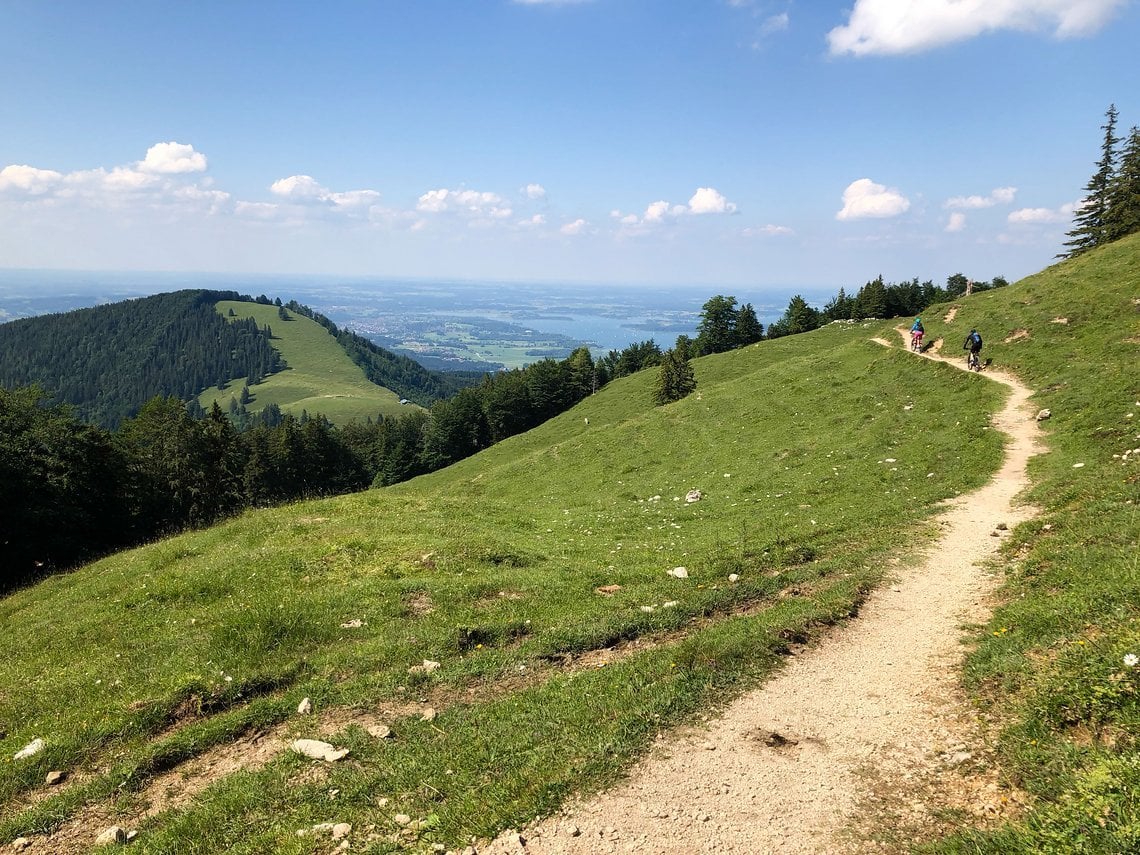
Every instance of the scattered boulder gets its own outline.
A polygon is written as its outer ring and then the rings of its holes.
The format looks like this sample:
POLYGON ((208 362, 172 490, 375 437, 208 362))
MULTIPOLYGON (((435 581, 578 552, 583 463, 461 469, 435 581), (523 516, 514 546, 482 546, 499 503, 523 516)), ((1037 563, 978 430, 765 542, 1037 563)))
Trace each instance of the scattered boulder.
POLYGON ((311 698, 305 696, 299 704, 297 708, 297 713, 301 715, 308 715, 312 713, 313 709, 311 698))
POLYGON ((728 579, 729 582, 736 582, 740 579, 740 575, 736 573, 731 573, 733 574, 729 574, 728 579))
POLYGON ((341 628, 360 628, 366 625, 364 621, 360 619, 352 619, 348 621, 341 624, 341 628))
POLYGON ((45 778, 45 784, 49 786, 55 786, 61 784, 67 778, 67 774, 65 771, 57 770, 53 770, 48 772, 45 778))
POLYGON ((421 665, 412 666, 408 669, 408 673, 432 673, 441 667, 441 663, 432 660, 424 659, 421 665))
POLYGON ((398 813, 393 816, 393 821, 400 826, 407 826, 412 822, 412 818, 408 814, 398 813))
POLYGON ((670 575, 676 578, 683 579, 690 578, 686 568, 682 566, 678 566, 669 571, 669 575, 670 575))
POLYGON ((35 738, 23 748, 16 752, 13 756, 13 760, 17 761, 29 758, 41 752, 45 746, 45 744, 42 738, 35 738))
POLYGON ((699 501, 703 498, 703 494, 699 489, 695 489, 688 492, 685 497, 686 503, 694 503, 699 501))
POLYGON ((1036 421, 1040 422, 1049 419, 1051 416, 1051 412, 1048 408, 1043 408, 1037 413, 1036 417, 1036 421))
POLYGON ((334 825, 331 830, 331 835, 334 840, 339 840, 348 836, 352 830, 352 825, 346 822, 342 822, 334 825))
POLYGON ((383 724, 369 725, 366 729, 370 736, 377 739, 388 739, 393 737, 393 732, 389 726, 383 724))
POLYGON ((21 852, 28 848, 32 845, 32 841, 28 838, 24 837, 19 837, 12 841, 10 847, 13 852, 21 852))
POLYGON ((595 589, 595 593, 608 596, 611 596, 622 588, 622 586, 617 584, 602 585, 595 589))
POLYGON ((326 742, 310 739, 300 739, 292 741, 290 747, 293 751, 309 758, 322 760, 328 762, 336 762, 348 755, 349 749, 338 749, 326 742))
POLYGON ((102 846, 114 844, 125 844, 128 840, 128 832, 123 828, 117 825, 113 825, 103 831, 95 838, 94 846, 102 846))
POLYGON ((420 722, 429 722, 434 721, 437 716, 437 711, 432 707, 425 707, 420 718, 420 722))

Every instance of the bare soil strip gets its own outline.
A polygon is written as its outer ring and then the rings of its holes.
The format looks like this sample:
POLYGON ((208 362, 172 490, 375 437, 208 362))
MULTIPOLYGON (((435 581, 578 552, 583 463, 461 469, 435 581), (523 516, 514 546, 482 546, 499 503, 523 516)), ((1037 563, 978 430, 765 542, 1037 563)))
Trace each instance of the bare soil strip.
MULTIPOLYGON (((782 672, 762 688, 737 700, 705 730, 663 733, 653 753, 633 769, 625 783, 518 833, 507 833, 478 849, 482 855, 509 853, 817 853, 902 851, 915 840, 910 834, 939 833, 938 817, 944 808, 959 808, 981 821, 1016 810, 1017 794, 1005 791, 984 766, 985 749, 959 685, 963 624, 985 621, 997 579, 985 568, 1009 530, 1035 512, 1014 499, 1027 486, 1026 461, 1039 451, 1035 419, 1028 403, 1031 392, 1014 378, 988 369, 983 376, 1011 387, 1011 395, 992 423, 1010 437, 1003 466, 986 486, 953 502, 938 519, 944 533, 928 554, 903 553, 894 582, 871 595, 857 619, 832 632, 817 645, 792 659, 782 672)), ((928 352, 923 358, 946 359, 928 352)))

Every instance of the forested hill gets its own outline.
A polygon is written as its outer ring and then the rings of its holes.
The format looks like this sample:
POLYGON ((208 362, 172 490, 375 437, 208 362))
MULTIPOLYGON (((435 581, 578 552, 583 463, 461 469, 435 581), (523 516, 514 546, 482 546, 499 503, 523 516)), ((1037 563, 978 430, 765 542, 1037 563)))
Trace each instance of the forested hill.
POLYGON ((82 420, 113 428, 155 396, 164 395, 189 400, 205 388, 247 376, 252 383, 284 367, 284 361, 270 343, 268 333, 250 320, 229 322, 214 309, 219 299, 250 300, 234 292, 196 289, 167 293, 65 313, 22 319, 0 325, 0 387, 40 386, 54 401, 72 405, 82 420))

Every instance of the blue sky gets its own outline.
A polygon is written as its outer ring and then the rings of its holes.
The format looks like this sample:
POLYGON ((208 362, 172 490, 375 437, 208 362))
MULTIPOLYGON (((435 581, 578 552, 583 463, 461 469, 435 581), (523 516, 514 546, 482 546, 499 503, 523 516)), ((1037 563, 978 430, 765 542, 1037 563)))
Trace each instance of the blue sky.
POLYGON ((1140 8, 1135 0, 487 0, 408 0, 404 2, 129 2, 2 0, 0 15, 0 268, 197 271, 790 288, 857 287, 870 278, 1023 277, 1052 263, 1099 156, 1105 110, 1115 102, 1122 132, 1140 121, 1140 8))

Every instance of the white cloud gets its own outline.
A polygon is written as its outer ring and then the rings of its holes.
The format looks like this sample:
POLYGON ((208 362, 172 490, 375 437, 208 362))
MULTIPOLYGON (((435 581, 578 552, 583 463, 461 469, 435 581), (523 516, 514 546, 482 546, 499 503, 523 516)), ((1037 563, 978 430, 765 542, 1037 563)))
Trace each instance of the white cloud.
POLYGON ((965 228, 966 222, 966 215, 958 210, 950 214, 945 230, 947 233, 956 233, 961 231, 965 228))
POLYGON ((173 142, 156 143, 148 149, 145 158, 139 165, 139 169, 145 172, 159 174, 181 174, 206 171, 207 161, 205 155, 194 150, 192 145, 173 142))
POLYGON ((740 233, 744 237, 748 238, 759 237, 777 237, 794 235, 794 231, 789 227, 771 224, 760 226, 743 228, 740 233))
POLYGON ((876 183, 867 178, 862 178, 851 183, 843 193, 843 207, 835 217, 840 220, 853 220, 869 218, 885 218, 897 216, 909 209, 911 203, 896 190, 876 183))
POLYGON ((323 186, 311 176, 302 174, 290 176, 274 182, 269 188, 271 193, 297 203, 318 203, 328 205, 336 209, 343 210, 358 208, 366 208, 378 202, 380 194, 373 190, 358 190, 335 192, 323 186))
POLYGON ((649 204, 643 217, 644 222, 662 223, 671 212, 671 206, 668 201, 660 200, 649 204))
POLYGON ((328 192, 328 191, 309 175, 294 175, 275 181, 269 188, 274 195, 292 199, 319 199, 328 192))
POLYGON ((952 197, 943 204, 946 209, 980 209, 992 207, 998 204, 1011 204, 1018 189, 1014 187, 995 188, 988 196, 980 196, 976 195, 952 197))
POLYGON ((492 192, 484 192, 469 190, 453 190, 442 188, 425 192, 418 199, 416 210, 422 213, 454 213, 480 219, 502 219, 510 217, 513 211, 501 196, 492 192))
POLYGON ((762 36, 766 36, 778 32, 782 32, 787 30, 789 26, 789 16, 787 12, 771 16, 764 21, 760 31, 762 36))
POLYGON ((586 229, 588 225, 587 220, 579 218, 569 223, 564 224, 559 230, 563 235, 574 236, 582 234, 586 229))
POLYGON ((734 213, 737 207, 716 190, 710 187, 702 187, 696 191, 689 201, 689 211, 694 214, 721 213, 734 213))
POLYGON ((1050 31, 1058 39, 1089 35, 1101 29, 1117 11, 1125 6, 1125 0, 856 0, 847 24, 833 29, 827 36, 832 55, 851 54, 857 56, 916 53, 997 30, 1050 31))
POLYGON ((543 199, 546 197, 546 191, 542 184, 535 183, 531 183, 525 186, 525 193, 528 199, 534 200, 543 199))
POLYGON ((61 173, 51 170, 41 169, 26 165, 13 165, 5 166, 0 172, 0 191, 13 190, 32 195, 40 195, 48 192, 61 183, 64 177, 61 173))
POLYGON ((1068 220, 1071 212, 1066 213, 1064 208, 1057 210, 1046 208, 1024 208, 1011 212, 1007 218, 1007 222, 1015 224, 1056 223, 1068 220))
POLYGON ((619 210, 611 211, 611 217, 618 220, 623 226, 632 227, 644 225, 657 225, 689 215, 716 214, 731 214, 736 212, 737 206, 712 187, 703 187, 697 189, 690 199, 688 205, 671 203, 665 200, 660 200, 650 203, 640 218, 634 214, 624 214, 619 210))

